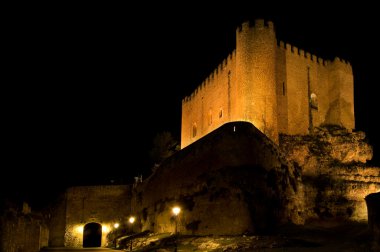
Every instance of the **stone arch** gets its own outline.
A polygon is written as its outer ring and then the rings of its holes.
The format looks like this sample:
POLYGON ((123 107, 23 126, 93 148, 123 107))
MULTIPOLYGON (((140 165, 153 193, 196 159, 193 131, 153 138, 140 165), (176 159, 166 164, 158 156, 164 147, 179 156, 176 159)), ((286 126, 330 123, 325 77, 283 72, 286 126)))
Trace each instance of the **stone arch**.
POLYGON ((99 247, 101 246, 102 234, 102 225, 98 223, 92 222, 91 223, 87 223, 84 227, 83 234, 83 247, 99 247))

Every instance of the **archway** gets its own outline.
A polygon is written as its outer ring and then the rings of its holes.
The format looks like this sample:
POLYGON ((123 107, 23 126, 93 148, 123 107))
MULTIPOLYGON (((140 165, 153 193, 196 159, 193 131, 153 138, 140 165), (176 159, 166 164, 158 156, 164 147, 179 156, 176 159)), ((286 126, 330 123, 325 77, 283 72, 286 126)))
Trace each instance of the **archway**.
POLYGON ((102 226, 98 223, 89 223, 84 226, 83 239, 83 247, 99 247, 101 246, 102 230, 102 226))

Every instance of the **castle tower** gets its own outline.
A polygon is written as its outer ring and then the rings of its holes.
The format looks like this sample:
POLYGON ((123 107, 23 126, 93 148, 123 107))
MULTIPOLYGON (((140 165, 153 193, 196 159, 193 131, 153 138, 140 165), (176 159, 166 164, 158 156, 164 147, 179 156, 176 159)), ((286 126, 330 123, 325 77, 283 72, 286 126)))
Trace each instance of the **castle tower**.
POLYGON ((256 20, 253 26, 246 22, 236 30, 236 48, 206 79, 190 96, 184 98, 182 104, 181 149, 194 142, 228 122, 237 121, 245 121, 251 123, 274 142, 278 143, 279 133, 293 135, 304 135, 313 133, 313 128, 328 124, 339 125, 351 130, 355 127, 353 91, 353 77, 352 68, 350 64, 337 58, 333 61, 325 60, 296 47, 282 42, 278 46, 273 23, 256 20))
POLYGON ((236 78, 237 96, 233 97, 232 102, 232 121, 247 121, 252 123, 261 131, 276 143, 278 142, 277 108, 276 85, 276 37, 272 21, 264 24, 264 20, 256 20, 254 26, 250 26, 248 22, 242 24, 242 27, 237 29, 236 36, 236 78))
POLYGON ((348 129, 355 129, 354 108, 354 103, 353 76, 352 69, 351 65, 343 61, 336 57, 329 65, 329 108, 327 112, 325 122, 323 123, 330 124, 339 125, 344 127, 348 129))

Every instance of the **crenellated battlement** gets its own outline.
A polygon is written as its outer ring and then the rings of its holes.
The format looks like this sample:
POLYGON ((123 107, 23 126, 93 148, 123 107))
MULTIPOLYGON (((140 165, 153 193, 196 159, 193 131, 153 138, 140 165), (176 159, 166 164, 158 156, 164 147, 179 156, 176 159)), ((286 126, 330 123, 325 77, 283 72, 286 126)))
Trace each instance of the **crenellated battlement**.
POLYGON ((344 71, 344 72, 352 74, 352 67, 349 61, 342 59, 338 57, 335 57, 334 60, 330 60, 327 65, 329 66, 330 70, 339 70, 337 69, 344 71))
POLYGON ((327 66, 328 62, 329 61, 322 58, 308 52, 302 49, 292 45, 288 43, 283 43, 285 42, 281 41, 278 44, 278 48, 279 48, 294 55, 304 58, 319 65, 327 66))
POLYGON ((279 48, 288 52, 289 52, 294 55, 297 55, 304 58, 316 63, 320 65, 326 66, 326 67, 336 63, 341 63, 344 65, 344 69, 348 70, 352 69, 350 62, 344 59, 338 58, 340 57, 335 57, 334 60, 327 60, 305 51, 302 49, 285 42, 281 41, 279 41, 278 45, 277 43, 278 48, 279 48))
POLYGON ((254 23, 247 21, 238 26, 236 30, 240 33, 243 32, 243 33, 246 32, 250 31, 252 29, 266 29, 270 30, 274 32, 274 25, 272 21, 266 21, 262 19, 258 19, 254 21, 254 23))
MULTIPOLYGON (((191 101, 199 92, 206 88, 215 81, 218 77, 229 65, 233 64, 233 62, 236 57, 236 50, 232 50, 234 51, 228 55, 214 70, 209 76, 207 76, 205 80, 199 85, 197 87, 194 91, 194 92, 182 99, 182 103, 186 103, 191 101)), ((234 66, 229 66, 232 67, 234 66)))
POLYGON ((293 45, 277 40, 273 23, 262 19, 243 23, 236 30, 236 49, 224 59, 191 94, 182 100, 182 126, 181 147, 183 148, 211 132, 225 123, 238 120, 250 122, 276 143, 279 134, 300 135, 310 134, 315 127, 325 124, 330 124, 342 126, 348 129, 354 129, 353 88, 353 77, 351 64, 345 60, 337 57, 331 60, 324 59, 293 45))

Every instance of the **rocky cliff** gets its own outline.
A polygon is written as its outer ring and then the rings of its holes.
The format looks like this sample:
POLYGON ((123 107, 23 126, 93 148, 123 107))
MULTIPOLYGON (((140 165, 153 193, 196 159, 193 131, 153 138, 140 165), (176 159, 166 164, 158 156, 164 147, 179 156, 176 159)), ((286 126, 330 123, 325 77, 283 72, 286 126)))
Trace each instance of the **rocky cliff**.
POLYGON ((368 194, 380 191, 380 168, 366 165, 366 162, 372 158, 372 148, 366 141, 364 132, 351 132, 337 126, 326 126, 324 127, 315 128, 313 134, 304 136, 294 136, 282 135, 280 138, 280 147, 287 160, 300 168, 304 185, 305 195, 305 219, 319 218, 326 219, 365 221, 367 220, 367 211, 364 199, 368 194))
POLYGON ((370 231, 373 237, 373 250, 375 251, 379 251, 380 249, 380 192, 378 193, 374 193, 369 195, 365 198, 368 210, 368 223, 369 225, 370 231))

